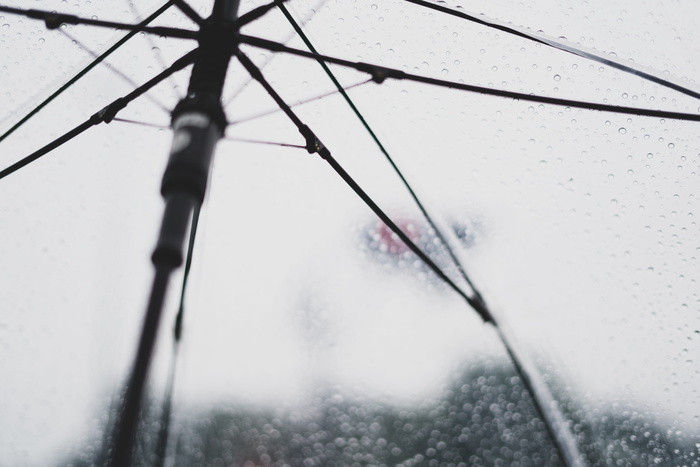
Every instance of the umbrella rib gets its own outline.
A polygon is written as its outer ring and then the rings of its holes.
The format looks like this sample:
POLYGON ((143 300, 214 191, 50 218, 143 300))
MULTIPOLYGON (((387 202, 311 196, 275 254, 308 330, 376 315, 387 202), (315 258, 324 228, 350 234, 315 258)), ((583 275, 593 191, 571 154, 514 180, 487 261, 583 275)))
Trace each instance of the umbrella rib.
POLYGON ((260 18, 273 9, 279 4, 279 5, 289 0, 274 0, 274 1, 258 7, 240 16, 236 22, 237 28, 240 28, 260 18))
POLYGON ((197 50, 197 48, 176 61, 172 65, 138 88, 123 97, 117 99, 93 115, 88 119, 63 135, 54 140, 38 150, 6 168, 0 171, 0 180, 8 176, 33 162, 74 138, 88 129, 101 123, 107 123, 111 122, 116 114, 124 108, 131 102, 161 82, 169 76, 192 63, 197 50))
MULTIPOLYGON (((249 84, 252 80, 247 80, 241 85, 227 98, 225 102, 225 106, 229 104, 241 94, 249 84)), ((320 0, 312 9, 312 14, 306 18, 303 22, 310 21, 313 16, 328 0, 320 0)), ((264 63, 259 67, 264 68, 275 56, 274 54, 270 54, 264 61, 264 63)), ((288 42, 294 35, 294 33, 292 33, 281 42, 288 42)))
POLYGON ((183 13, 193 21, 200 26, 204 23, 204 19, 184 0, 174 0, 175 6, 183 13))
MULTIPOLYGON (((566 465, 579 465, 578 447, 572 441, 570 436, 563 434, 561 439, 557 434, 561 430, 555 430, 554 426, 565 426, 560 413, 552 410, 546 411, 543 394, 547 394, 551 397, 547 387, 542 385, 535 377, 538 373, 525 368, 526 362, 522 361, 497 321, 492 318, 492 324, 516 370, 521 380, 533 399, 533 403, 551 438, 566 465), (537 390, 534 384, 538 384, 537 390)), ((317 60, 344 98, 401 180, 408 192, 446 250, 453 264, 458 270, 463 279, 468 283, 474 293, 475 299, 483 309, 490 313, 484 299, 467 274, 465 269, 441 231, 435 223, 429 213, 387 151, 367 122, 324 61, 317 60)), ((279 5, 282 12, 312 53, 318 52, 284 5, 279 5)))
POLYGON ((444 80, 407 73, 401 70, 384 67, 368 63, 352 61, 296 49, 277 42, 261 38, 244 35, 240 35, 239 40, 243 43, 256 47, 326 62, 350 68, 370 74, 375 82, 382 83, 387 79, 406 80, 446 88, 531 102, 623 114, 688 121, 700 121, 700 114, 696 114, 679 112, 620 106, 558 98, 510 91, 479 86, 444 80))
MULTIPOLYGON (((391 166, 394 171, 397 175, 440 242, 446 250, 453 264, 457 269, 462 277, 470 287, 476 296, 481 295, 467 274, 466 271, 453 250, 447 241, 442 231, 438 227, 429 213, 387 150, 355 104, 341 85, 326 63, 322 60, 318 59, 317 61, 354 113, 391 166)), ((308 48, 313 53, 318 53, 316 49, 302 29, 284 5, 280 3, 279 8, 308 48)))
POLYGON ((26 10, 10 7, 0 6, 0 12, 20 15, 32 19, 41 20, 45 22, 48 29, 58 29, 62 24, 87 25, 115 29, 127 30, 155 34, 161 36, 183 39, 197 39, 197 31, 168 27, 146 27, 139 24, 133 24, 101 20, 89 18, 85 18, 74 15, 41 10, 31 9, 26 10))
POLYGON ((449 278, 436 263, 413 242, 398 226, 376 203, 342 167, 332 156, 330 152, 320 141, 308 126, 304 124, 301 120, 274 89, 250 59, 244 53, 239 50, 236 55, 241 63, 256 81, 260 83, 294 124, 305 139, 307 144, 306 148, 311 153, 317 153, 330 164, 334 170, 372 210, 406 245, 422 261, 444 282, 467 302, 479 315, 486 322, 491 322, 493 319, 479 296, 471 297, 449 278))
POLYGON ((495 320, 493 326, 525 388, 531 396, 538 414, 543 421, 547 431, 557 450, 565 466, 584 467, 585 463, 578 447, 577 442, 561 412, 556 406, 550 403, 556 401, 537 368, 532 361, 521 357, 524 352, 516 351, 514 344, 514 339, 510 338, 507 330, 495 320))
POLYGON ((533 403, 565 465, 570 466, 582 466, 581 456, 571 434, 566 428, 563 418, 555 409, 545 403, 542 384, 537 385, 539 391, 535 389, 535 383, 542 383, 532 375, 516 352, 480 295, 470 297, 457 285, 407 236, 342 167, 308 126, 302 123, 300 119, 278 94, 248 57, 239 50, 235 55, 255 80, 262 85, 294 123, 307 142, 307 152, 318 153, 379 218, 444 282, 465 300, 468 304, 485 322, 493 325, 524 385, 532 397, 533 403), (562 430, 555 430, 556 426, 561 426, 562 430))
MULTIPOLYGON (((53 100, 60 95, 102 61, 139 32, 137 29, 129 32, 112 46, 70 79, 63 85, 34 108, 0 136, 0 142, 2 141, 19 128, 53 100)), ((145 26, 165 12, 173 4, 174 0, 169 0, 153 13, 138 24, 140 26, 145 26)))
POLYGON ((492 20, 482 19, 464 12, 457 11, 451 8, 436 4, 423 0, 403 0, 406 2, 437 11, 488 27, 502 31, 515 36, 520 37, 562 51, 615 68, 623 72, 634 75, 657 84, 695 98, 700 99, 700 92, 698 92, 655 75, 629 66, 597 55, 593 53, 527 32, 523 31, 501 24, 499 24, 492 20))

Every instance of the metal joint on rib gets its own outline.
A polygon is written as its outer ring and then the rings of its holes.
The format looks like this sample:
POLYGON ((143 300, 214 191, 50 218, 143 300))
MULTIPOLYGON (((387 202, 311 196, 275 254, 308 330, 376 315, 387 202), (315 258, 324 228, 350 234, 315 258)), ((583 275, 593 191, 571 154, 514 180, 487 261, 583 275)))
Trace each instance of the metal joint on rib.
POLYGON ((379 66, 372 64, 362 62, 358 62, 356 65, 356 69, 367 73, 371 75, 373 81, 379 84, 383 83, 387 78, 399 79, 403 79, 404 75, 402 71, 387 68, 379 66))
POLYGON ((18 9, 15 13, 26 15, 29 18, 36 19, 44 21, 48 29, 55 29, 59 28, 61 24, 76 24, 78 17, 73 15, 64 14, 56 12, 48 12, 32 9, 25 10, 23 11, 18 9))
POLYGON ((318 153, 323 157, 321 151, 326 150, 324 145, 307 125, 302 125, 298 128, 300 132, 305 139, 306 143, 305 147, 309 154, 318 153))
POLYGON ((476 291, 474 291, 474 295, 467 298, 467 302, 482 319, 484 322, 488 323, 490 322, 495 324, 495 321, 482 296, 476 291))
POLYGON ((116 100, 102 109, 97 114, 99 117, 101 122, 109 123, 113 120, 117 113, 126 107, 129 102, 123 97, 116 100))
POLYGON ((67 15, 57 14, 53 14, 45 15, 43 19, 48 30, 52 30, 60 28, 61 25, 66 23, 70 24, 77 23, 73 18, 69 18, 67 15))

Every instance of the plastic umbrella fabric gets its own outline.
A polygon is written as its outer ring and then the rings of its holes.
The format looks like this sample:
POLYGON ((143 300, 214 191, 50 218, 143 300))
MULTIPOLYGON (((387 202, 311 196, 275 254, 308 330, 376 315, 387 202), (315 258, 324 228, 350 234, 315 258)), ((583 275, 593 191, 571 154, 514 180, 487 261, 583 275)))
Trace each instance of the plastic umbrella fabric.
MULTIPOLYGON (((410 465, 606 463, 697 465, 698 324, 696 282, 697 226, 693 218, 698 149, 697 53, 693 6, 667 2, 559 5, 553 2, 481 4, 392 1, 366 4, 294 0, 272 9, 241 29, 244 56, 231 62, 223 94, 228 128, 218 147, 199 226, 185 299, 181 346, 169 332, 178 312, 183 271, 172 280, 152 369, 135 462, 216 465, 217 459, 235 465, 410 465), (368 194, 462 291, 480 291, 501 328, 485 325, 478 312, 405 246, 322 159, 306 151, 309 142, 244 65, 246 58, 368 194), (556 428, 575 442, 576 459, 563 460, 500 340, 504 333, 526 363, 547 409, 563 418, 556 428), (341 59, 329 67, 356 109, 351 107, 313 55, 341 59), (164 449, 157 447, 168 401, 173 401, 164 449), (387 159, 387 153, 414 193, 410 193, 387 159), (465 269, 474 287, 464 281, 453 258, 465 269), (619 114, 606 106, 640 109, 619 114), (435 224, 427 221, 414 196, 435 224)), ((170 113, 187 90, 188 70, 175 72, 113 116, 2 179, 2 370, 1 465, 102 463, 140 330, 151 274, 149 259, 161 220, 160 180, 171 148, 170 113)), ((210 15, 210 2, 72 3, 43 1, 3 3, 3 168, 9 167, 169 68, 197 44, 174 31, 197 30, 196 19, 210 15), (93 19, 161 28, 134 34, 74 23, 63 17, 40 21, 8 11, 31 8, 93 19), (70 79, 110 49, 116 49, 77 80, 70 79), (23 122, 49 96, 51 102, 23 122)), ((263 4, 243 1, 242 16, 263 4)))

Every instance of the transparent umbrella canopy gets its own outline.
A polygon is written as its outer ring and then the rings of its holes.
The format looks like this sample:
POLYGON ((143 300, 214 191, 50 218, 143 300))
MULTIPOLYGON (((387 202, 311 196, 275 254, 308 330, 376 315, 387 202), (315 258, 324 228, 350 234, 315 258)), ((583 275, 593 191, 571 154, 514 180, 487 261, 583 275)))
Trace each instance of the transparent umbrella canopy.
MULTIPOLYGON (((175 272, 165 302, 134 463, 156 465, 571 465, 558 451, 528 390, 544 391, 544 408, 562 417, 555 429, 569 434, 582 465, 698 465, 699 320, 697 289, 698 230, 694 216, 700 139, 697 135, 698 49, 697 6, 675 2, 450 2, 378 1, 374 3, 292 0, 244 26, 241 50, 371 198, 462 291, 479 291, 501 327, 485 324, 477 312, 389 230, 323 159, 306 151, 307 140, 239 60, 232 59, 222 94, 228 127, 217 148, 183 295, 183 269, 175 272), (313 57, 268 50, 258 37, 312 55, 303 37, 322 55, 384 68, 329 65, 361 119, 313 57), (529 389, 502 346, 505 334, 537 384, 529 389), (384 78, 386 68, 452 85, 384 78), (569 101, 651 110, 625 113, 580 107, 569 101), (388 153, 432 219, 432 226, 386 157, 388 153), (183 296, 182 338, 176 345, 172 330, 183 296), (163 436, 164 414, 171 413, 162 453, 153 441, 163 436), (441 235, 475 287, 465 283, 441 235), (567 100, 529 102, 527 95, 567 100)), ((109 124, 99 124, 0 181, 0 301, 1 305, 0 465, 98 465, 103 461, 138 340, 152 274, 150 259, 162 212, 160 181, 173 143, 169 114, 188 89, 189 69, 185 67, 128 104, 109 124)), ((124 42, 127 31, 71 23, 49 30, 42 21, 0 12, 2 169, 7 168, 163 71, 198 45, 195 41, 140 31, 124 42), (70 79, 95 63, 81 79, 70 79), (98 64, 95 57, 115 49, 98 64)), ((40 2, 4 1, 2 7, 56 11, 85 18, 135 24, 152 15, 151 27, 197 30, 196 16, 208 17, 212 1, 187 1, 196 14, 163 2, 40 2)), ((265 3, 243 1, 242 15, 265 3)))

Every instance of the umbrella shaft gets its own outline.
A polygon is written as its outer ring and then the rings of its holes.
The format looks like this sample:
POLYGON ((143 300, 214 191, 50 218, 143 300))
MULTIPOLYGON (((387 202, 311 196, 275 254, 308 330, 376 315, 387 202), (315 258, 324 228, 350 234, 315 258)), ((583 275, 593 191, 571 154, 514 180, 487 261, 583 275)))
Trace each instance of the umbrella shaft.
POLYGON ((144 389, 148 378, 148 372, 152 357, 164 301, 168 286, 169 279, 172 269, 168 268, 158 268, 155 275, 139 345, 139 349, 129 382, 124 395, 123 403, 115 434, 113 457, 110 462, 111 467, 126 467, 131 465, 135 437, 139 423, 144 389))
POLYGON ((130 466, 138 423, 141 418, 141 405, 147 382, 150 364, 155 347, 160 318, 171 272, 182 264, 184 244, 187 237, 193 210, 200 207, 204 199, 216 143, 222 136, 227 123, 221 103, 221 94, 231 53, 226 44, 230 43, 230 36, 234 30, 239 0, 216 0, 212 15, 201 26, 199 37, 199 48, 193 68, 187 95, 177 106, 173 113, 174 136, 168 163, 161 186, 161 192, 165 201, 165 208, 159 236, 152 258, 156 274, 136 356, 125 395, 115 437, 112 467, 130 466))
POLYGON ((156 247, 152 256, 152 261, 156 268, 168 268, 173 269, 179 267, 183 261, 183 253, 184 243, 188 233, 188 229, 195 204, 200 204, 193 197, 180 194, 175 194, 166 198, 166 204, 160 231, 156 247))

